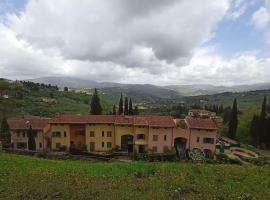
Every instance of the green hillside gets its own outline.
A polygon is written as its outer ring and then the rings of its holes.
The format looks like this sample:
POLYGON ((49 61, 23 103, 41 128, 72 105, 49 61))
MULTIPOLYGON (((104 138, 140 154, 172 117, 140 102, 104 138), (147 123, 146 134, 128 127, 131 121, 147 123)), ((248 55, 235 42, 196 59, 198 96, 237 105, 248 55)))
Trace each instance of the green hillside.
POLYGON ((213 164, 169 163, 94 163, 68 160, 64 161, 48 160, 30 157, 13 155, 0 153, 0 199, 10 199, 14 200, 19 199, 152 199, 202 199, 255 199, 266 200, 270 199, 270 166, 265 166, 260 167, 250 165, 246 166, 213 164))
MULTIPOLYGON (((69 114, 89 114, 89 110, 90 108, 89 103, 92 95, 83 92, 67 91, 59 91, 57 87, 49 85, 40 84, 36 84, 29 82, 8 82, 5 80, 0 80, 0 89, 3 93, 8 95, 8 98, 0 97, 0 115, 13 116, 27 114, 44 116, 51 117, 56 113, 69 114)), ((111 108, 111 103, 104 98, 103 97, 101 102, 104 109, 104 113, 107 113, 111 108)))

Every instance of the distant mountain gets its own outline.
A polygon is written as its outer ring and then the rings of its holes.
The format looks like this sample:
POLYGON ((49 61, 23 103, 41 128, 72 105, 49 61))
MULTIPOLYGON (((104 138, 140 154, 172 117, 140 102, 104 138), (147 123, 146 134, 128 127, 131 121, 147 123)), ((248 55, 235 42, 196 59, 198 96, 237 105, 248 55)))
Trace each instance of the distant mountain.
POLYGON ((245 85, 227 86, 223 86, 203 85, 172 85, 166 86, 163 88, 171 89, 178 92, 180 95, 185 96, 189 96, 208 95, 220 93, 229 92, 244 92, 258 90, 266 90, 270 89, 270 83, 258 83, 260 84, 245 85))
POLYGON ((179 92, 159 86, 148 84, 126 84, 107 82, 99 82, 70 77, 42 77, 44 78, 33 79, 27 80, 36 83, 43 83, 47 84, 56 85, 60 87, 68 87, 74 89, 82 89, 80 88, 89 89, 98 88, 105 94, 113 98, 115 96, 119 97, 120 91, 126 94, 130 97, 135 100, 154 100, 157 98, 175 98, 179 97, 179 92))
POLYGON ((102 91, 109 94, 113 94, 118 93, 121 91, 135 98, 139 95, 151 98, 173 98, 181 96, 189 96, 208 95, 226 92, 242 92, 256 90, 265 90, 270 89, 270 83, 263 83, 248 85, 238 85, 229 87, 225 86, 218 86, 202 84, 203 85, 177 85, 159 86, 148 84, 125 84, 109 82, 99 82, 77 78, 71 77, 41 77, 43 78, 32 79, 28 80, 37 83, 43 83, 47 84, 56 85, 60 87, 67 87, 75 89, 88 88, 88 89, 97 88, 102 89, 102 91))

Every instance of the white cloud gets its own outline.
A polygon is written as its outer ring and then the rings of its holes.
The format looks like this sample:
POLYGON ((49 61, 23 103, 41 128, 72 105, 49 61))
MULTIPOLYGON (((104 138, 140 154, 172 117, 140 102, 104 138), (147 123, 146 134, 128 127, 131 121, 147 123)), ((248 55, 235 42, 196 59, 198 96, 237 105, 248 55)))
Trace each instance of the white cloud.
POLYGON ((252 21, 255 27, 260 30, 263 30, 269 26, 270 22, 270 9, 269 11, 266 7, 262 7, 254 13, 252 17, 252 21))
MULTIPOLYGON (((147 0, 139 0, 135 1, 119 0, 110 1, 100 0, 81 0, 81 2, 61 0, 54 1, 30 0, 25 11, 18 16, 14 14, 7 15, 6 25, 0 22, 0 76, 11 78, 30 78, 44 76, 64 75, 81 77, 99 81, 112 81, 126 83, 151 83, 160 85, 186 83, 197 83, 230 84, 269 81, 269 59, 258 59, 255 54, 240 54, 230 59, 225 59, 215 53, 215 47, 200 47, 214 35, 215 25, 227 14, 230 0, 221 0, 217 1, 209 0, 202 1, 194 0, 147 0)), ((240 8, 244 1, 238 1, 236 8, 240 8)))

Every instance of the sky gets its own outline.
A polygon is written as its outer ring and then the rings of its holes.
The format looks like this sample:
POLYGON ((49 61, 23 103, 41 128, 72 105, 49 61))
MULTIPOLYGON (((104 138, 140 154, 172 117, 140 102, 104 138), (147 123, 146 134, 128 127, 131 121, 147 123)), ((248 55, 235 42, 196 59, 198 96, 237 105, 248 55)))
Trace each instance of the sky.
POLYGON ((156 0, 138 0, 134 1, 120 0, 82 0, 78 1, 62 0, 0 0, 0 77, 11 79, 28 79, 49 76, 68 76, 103 82, 131 83, 164 85, 181 84, 197 84, 234 85, 270 82, 270 0, 156 0))

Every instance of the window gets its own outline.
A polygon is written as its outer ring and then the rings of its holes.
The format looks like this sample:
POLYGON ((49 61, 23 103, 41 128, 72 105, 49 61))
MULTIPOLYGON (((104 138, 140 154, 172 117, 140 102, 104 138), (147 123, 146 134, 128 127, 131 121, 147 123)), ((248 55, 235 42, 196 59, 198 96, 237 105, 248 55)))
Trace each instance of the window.
POLYGON ((56 143, 56 147, 58 150, 61 146, 61 143, 56 143))
POLYGON ((104 148, 104 142, 102 142, 102 148, 104 148))
POLYGON ((203 138, 203 143, 210 144, 214 144, 214 138, 203 138))
POLYGON ((157 146, 153 146, 152 149, 153 152, 157 152, 157 146))
POLYGON ((111 142, 107 142, 107 148, 111 148, 112 147, 112 143, 111 142))
POLYGON ((95 132, 94 131, 90 131, 90 137, 95 137, 95 132))
POLYGON ((145 140, 145 135, 143 134, 137 134, 137 139, 145 140))
POLYGON ((19 139, 20 135, 20 131, 17 131, 17 136, 19 139))
POLYGON ((197 138, 197 143, 201 142, 200 141, 200 138, 198 136, 197 138))
POLYGON ((23 133, 23 137, 26 137, 26 133, 24 131, 23 133))
POLYGON ((65 130, 64 133, 64 137, 68 136, 67 135, 65 130))
POLYGON ((95 142, 90 142, 90 151, 95 151, 95 142))
POLYGON ((158 141, 158 135, 153 135, 153 141, 158 141))
POLYGON ((75 133, 75 134, 78 138, 80 136, 84 136, 85 134, 84 130, 77 130, 75 133))
POLYGON ((167 139, 167 135, 164 135, 164 141, 168 140, 167 139))
POLYGON ((56 132, 52 132, 52 137, 61 137, 61 132, 59 131, 54 131, 56 132))
POLYGON ((104 131, 102 131, 102 137, 104 137, 104 131))
POLYGON ((42 148, 42 143, 39 143, 39 148, 42 148))
POLYGON ((112 131, 107 131, 107 137, 112 137, 112 131))

